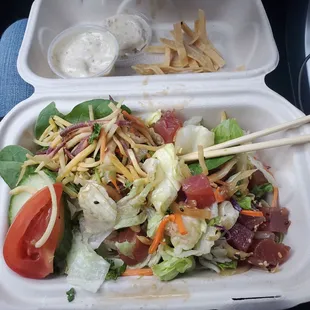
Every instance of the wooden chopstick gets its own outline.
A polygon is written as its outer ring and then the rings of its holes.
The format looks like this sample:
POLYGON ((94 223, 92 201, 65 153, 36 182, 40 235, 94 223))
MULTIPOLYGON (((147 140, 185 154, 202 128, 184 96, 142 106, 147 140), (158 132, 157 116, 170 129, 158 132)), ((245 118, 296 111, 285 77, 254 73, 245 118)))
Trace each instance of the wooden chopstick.
MULTIPOLYGON (((277 140, 274 140, 263 142, 238 146, 216 150, 209 150, 209 148, 204 149, 204 157, 207 159, 212 158, 229 155, 233 155, 241 153, 252 152, 260 150, 288 145, 295 145, 310 142, 310 135, 305 135, 296 137, 289 138, 285 138, 277 140)), ((186 162, 195 161, 198 159, 198 152, 193 152, 180 157, 186 162)))
POLYGON ((203 149, 206 151, 216 150, 225 148, 250 142, 260 137, 263 137, 283 130, 287 130, 296 127, 303 125, 309 122, 310 122, 310 115, 303 117, 269 128, 240 137, 220 144, 214 145, 210 147, 203 149))

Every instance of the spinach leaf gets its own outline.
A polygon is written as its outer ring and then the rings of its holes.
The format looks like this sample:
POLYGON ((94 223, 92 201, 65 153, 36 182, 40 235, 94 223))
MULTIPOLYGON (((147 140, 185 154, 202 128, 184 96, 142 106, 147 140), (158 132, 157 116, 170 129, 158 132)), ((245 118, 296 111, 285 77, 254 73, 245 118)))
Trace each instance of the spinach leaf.
POLYGON ((252 199, 250 197, 246 196, 243 197, 239 199, 237 199, 237 201, 241 208, 245 210, 251 210, 252 208, 252 199))
POLYGON ((132 114, 132 112, 130 108, 125 105, 121 105, 121 109, 125 111, 129 114, 132 114))
MULTIPOLYGON (((112 111, 109 107, 110 100, 102 99, 93 99, 95 100, 86 101, 81 103, 74 107, 70 113, 66 115, 61 114, 56 107, 54 102, 51 103, 46 107, 42 110, 36 122, 35 129, 35 135, 38 139, 49 125, 49 121, 50 117, 52 117, 56 115, 63 118, 69 122, 75 124, 75 123, 84 122, 89 120, 89 105, 92 105, 95 119, 97 119, 105 117, 112 113, 112 111)), ((131 110, 125 105, 121 105, 121 109, 131 114, 131 110)), ((114 105, 118 103, 113 101, 114 105)))
POLYGON ((66 197, 65 196, 62 200, 64 208, 63 218, 64 224, 64 228, 62 237, 58 244, 56 251, 55 251, 53 264, 54 268, 54 273, 58 273, 60 274, 64 272, 67 264, 66 259, 70 250, 71 249, 73 236, 72 231, 72 227, 71 216, 66 197))
POLYGON ((88 141, 90 145, 91 144, 95 141, 93 140, 95 140, 99 137, 101 129, 101 126, 97 123, 96 122, 93 126, 93 131, 88 141))
MULTIPOLYGON (((15 188, 21 171, 21 167, 23 162, 27 160, 26 154, 32 154, 28 150, 24 148, 19 146, 12 145, 6 147, 0 151, 0 175, 3 179, 8 185, 11 189, 15 188)), ((34 172, 34 167, 30 167, 26 170, 28 174, 34 172)))
MULTIPOLYGON (((230 160, 235 156, 232 155, 230 156, 225 156, 216 158, 208 159, 205 160, 206 165, 209 171, 213 170, 219 167, 224 164, 230 160)), ((197 175, 202 173, 202 169, 199 163, 200 162, 195 162, 188 165, 192 175, 197 175)))
POLYGON ((54 102, 52 102, 46 107, 42 110, 37 119, 35 126, 35 136, 36 138, 40 138, 40 137, 48 126, 49 126, 49 119, 54 116, 56 115, 62 117, 64 116, 58 111, 54 102))
POLYGON ((236 269, 237 267, 237 261, 235 260, 230 261, 232 262, 221 263, 217 263, 217 265, 221 270, 230 269, 236 269))
POLYGON ((14 162, 0 162, 0 174, 3 179, 11 189, 15 188, 20 174, 22 163, 14 162))
POLYGON ((223 143, 224 142, 240 137, 244 135, 243 131, 235 119, 227 119, 219 124, 219 125, 212 130, 214 132, 215 136, 215 144, 223 143))
POLYGON ((105 280, 115 280, 125 272, 126 268, 127 267, 125 263, 120 263, 118 262, 122 260, 117 259, 113 260, 106 259, 110 264, 110 268, 108 273, 106 276, 105 280), (116 262, 118 263, 115 263, 116 262))
POLYGON ((47 169, 42 169, 47 176, 49 176, 49 178, 55 182, 56 182, 56 179, 58 175, 56 172, 51 171, 47 169))
POLYGON ((97 119, 105 117, 112 113, 112 110, 109 108, 110 100, 100 99, 93 99, 95 100, 86 101, 74 107, 70 113, 65 116, 64 115, 64 119, 71 123, 76 124, 74 123, 84 122, 89 120, 89 106, 92 105, 94 114, 94 118, 97 119))
POLYGON ((13 162, 17 162, 22 163, 27 160, 26 156, 27 154, 31 154, 31 152, 24 148, 20 146, 12 145, 8 146, 7 146, 0 151, 0 161, 3 161, 8 162, 6 161, 13 162))
POLYGON ((68 302, 72 302, 75 298, 76 292, 74 288, 71 288, 70 290, 66 292, 68 302))
POLYGON ((257 186, 257 185, 253 187, 254 188, 250 191, 255 195, 255 197, 259 199, 264 197, 263 196, 267 193, 269 193, 273 191, 273 187, 271 183, 265 183, 265 184, 257 186))

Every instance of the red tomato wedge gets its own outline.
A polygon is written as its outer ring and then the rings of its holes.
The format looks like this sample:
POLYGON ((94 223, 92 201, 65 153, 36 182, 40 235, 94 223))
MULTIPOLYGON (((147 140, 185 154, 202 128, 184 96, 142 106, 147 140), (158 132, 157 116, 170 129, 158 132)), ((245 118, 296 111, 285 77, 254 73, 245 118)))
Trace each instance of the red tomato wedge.
POLYGON ((201 175, 197 175, 187 178, 182 184, 182 189, 184 192, 187 198, 187 200, 195 200, 197 204, 197 208, 202 209, 209 207, 216 201, 214 193, 207 176, 200 174, 201 175))
POLYGON ((182 126, 182 121, 177 118, 174 111, 168 111, 164 112, 160 120, 155 123, 154 128, 155 132, 159 134, 163 138, 165 143, 170 143, 174 142, 174 138, 177 132, 182 126))
POLYGON ((58 211, 55 225, 49 238, 41 248, 35 248, 35 244, 43 235, 48 225, 51 214, 52 205, 50 192, 47 186, 35 194, 27 201, 17 215, 9 229, 4 244, 3 253, 6 264, 14 271, 21 276, 28 278, 39 279, 44 278, 53 272, 53 266, 54 254, 64 230, 63 206, 61 200, 63 189, 62 184, 54 184, 54 188, 56 193, 58 211))

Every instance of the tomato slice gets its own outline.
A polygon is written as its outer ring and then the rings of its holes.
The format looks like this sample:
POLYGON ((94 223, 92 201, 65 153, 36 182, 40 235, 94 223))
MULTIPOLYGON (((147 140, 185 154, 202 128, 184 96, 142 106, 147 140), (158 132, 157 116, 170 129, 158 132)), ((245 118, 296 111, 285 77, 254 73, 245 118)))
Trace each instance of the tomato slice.
POLYGON ((9 229, 4 244, 3 253, 6 264, 15 272, 24 277, 36 279, 44 278, 53 272, 53 266, 54 254, 64 230, 64 221, 63 206, 61 202, 61 198, 63 189, 62 184, 54 184, 54 188, 57 196, 57 206, 58 210, 55 225, 49 238, 41 248, 35 248, 35 244, 43 235, 48 225, 51 214, 52 207, 51 196, 47 186, 38 192, 27 201, 17 215, 9 229))
POLYGON ((155 123, 154 127, 154 131, 160 135, 161 135, 164 140, 165 143, 170 143, 174 142, 174 138, 177 132, 182 126, 182 121, 177 118, 174 111, 168 111, 164 112, 160 120, 155 123))
POLYGON ((209 207, 211 207, 212 204, 216 202, 215 196, 213 192, 213 190, 210 184, 208 177, 202 174, 198 175, 197 175, 187 178, 182 184, 182 189, 184 192, 187 198, 187 200, 195 200, 197 204, 197 208, 202 209, 209 207))

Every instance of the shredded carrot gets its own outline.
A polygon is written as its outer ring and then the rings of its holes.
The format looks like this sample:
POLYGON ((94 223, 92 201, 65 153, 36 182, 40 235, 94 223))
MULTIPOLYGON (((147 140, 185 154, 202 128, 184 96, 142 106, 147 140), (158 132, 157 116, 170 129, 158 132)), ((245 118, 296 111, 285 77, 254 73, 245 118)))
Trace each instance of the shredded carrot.
POLYGON ((153 276, 153 272, 151 268, 145 268, 141 269, 126 269, 126 271, 121 275, 124 276, 153 276))
POLYGON ((153 254, 157 249, 164 237, 164 233, 166 224, 170 221, 175 222, 175 215, 171 215, 164 217, 163 220, 162 220, 159 225, 152 243, 149 249, 149 254, 153 254))
POLYGON ((224 194, 223 195, 221 187, 217 187, 215 191, 214 192, 215 198, 218 204, 219 203, 220 203, 226 200, 225 198, 226 198, 224 194))
POLYGON ((175 214, 175 223, 177 224, 178 228, 179 231, 181 235, 186 235, 188 233, 183 222, 182 215, 180 214, 175 214))
POLYGON ((128 118, 128 120, 133 122, 138 125, 144 128, 146 128, 146 125, 138 118, 130 114, 126 111, 123 110, 122 113, 127 120, 128 118))
POLYGON ((274 208, 278 207, 278 203, 279 191, 278 187, 274 187, 273 196, 272 205, 270 206, 274 208))
POLYGON ((228 183, 221 180, 218 180, 214 182, 217 183, 221 185, 226 186, 228 185, 228 183))
POLYGON ((249 216, 258 217, 262 217, 264 216, 262 212, 260 211, 259 211, 244 210, 240 211, 241 214, 249 216))
POLYGON ((119 193, 120 193, 120 189, 118 185, 117 184, 116 177, 114 178, 115 177, 111 178, 110 179, 110 180, 113 185, 117 191, 119 193))
POLYGON ((106 146, 107 139, 106 134, 103 128, 101 128, 101 130, 99 140, 101 142, 100 149, 100 162, 102 163, 104 159, 106 146))

